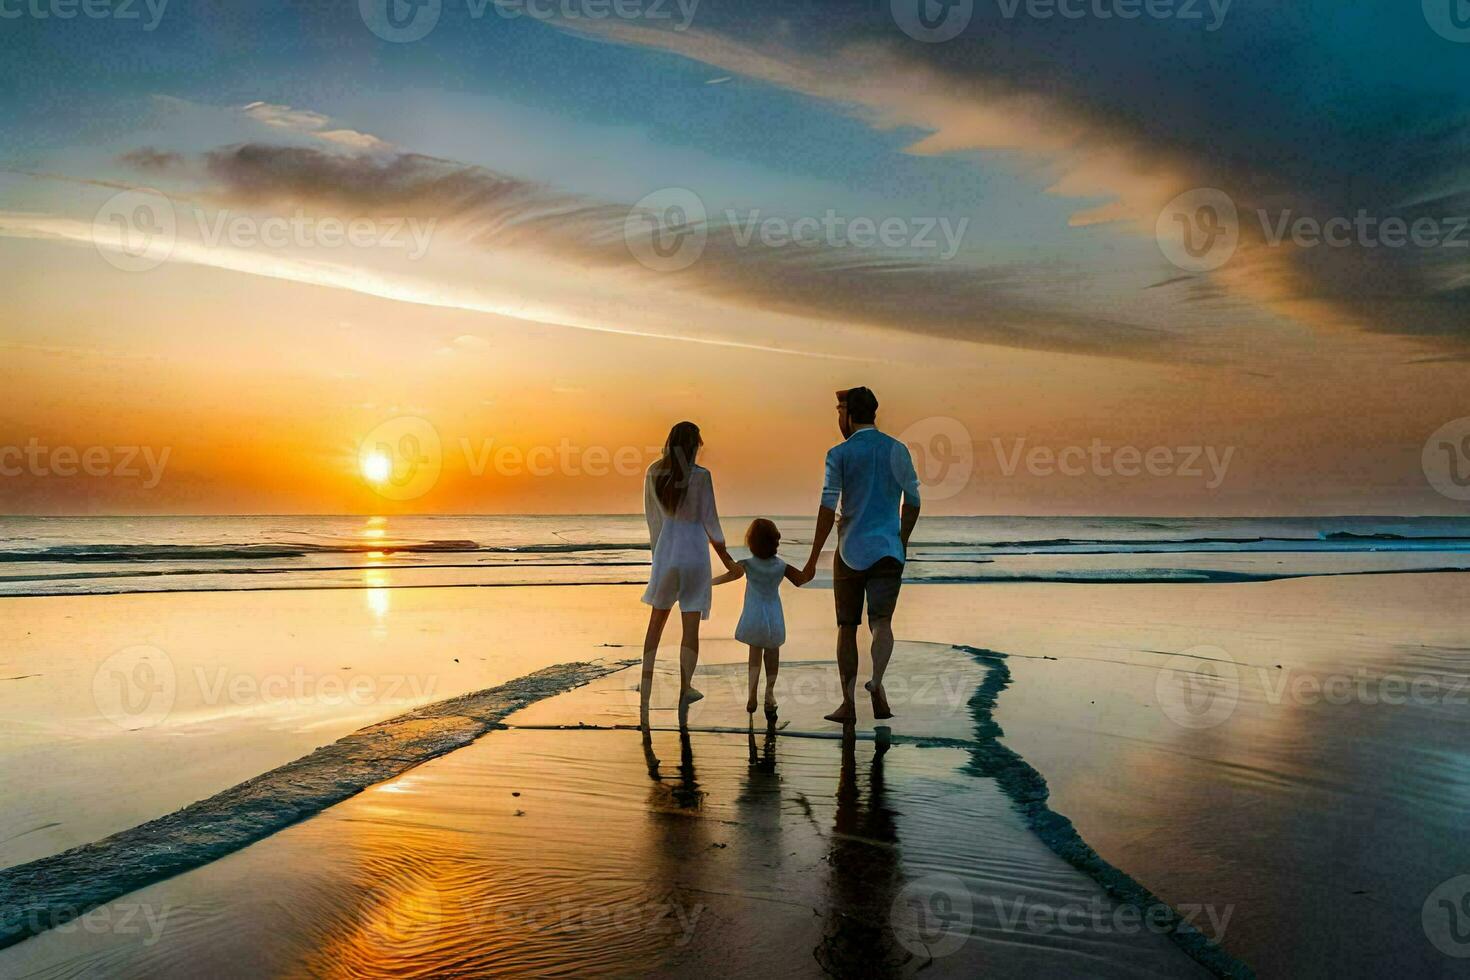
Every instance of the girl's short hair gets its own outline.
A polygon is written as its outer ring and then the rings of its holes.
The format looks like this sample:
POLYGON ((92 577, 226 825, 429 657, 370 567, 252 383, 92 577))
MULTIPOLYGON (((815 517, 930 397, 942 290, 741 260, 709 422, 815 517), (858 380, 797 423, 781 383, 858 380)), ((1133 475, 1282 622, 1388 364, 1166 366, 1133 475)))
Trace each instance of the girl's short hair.
POLYGON ((752 555, 761 559, 769 559, 776 555, 781 537, 779 530, 771 520, 763 518, 753 520, 746 533, 745 542, 752 555))

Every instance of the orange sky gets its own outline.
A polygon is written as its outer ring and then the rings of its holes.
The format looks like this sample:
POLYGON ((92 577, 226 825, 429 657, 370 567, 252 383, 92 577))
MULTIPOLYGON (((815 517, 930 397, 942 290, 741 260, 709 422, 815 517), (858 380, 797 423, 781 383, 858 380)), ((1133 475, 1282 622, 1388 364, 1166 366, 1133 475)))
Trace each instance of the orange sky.
POLYGON ((188 266, 131 275, 64 246, 2 244, 0 252, 16 281, 4 315, 6 341, 0 408, 8 445, 142 447, 168 455, 162 478, 25 474, 3 480, 3 511, 11 513, 626 512, 638 509, 640 467, 674 420, 690 417, 702 425, 725 513, 802 513, 815 507, 823 451, 835 440, 831 391, 866 382, 881 395, 881 425, 927 444, 936 433, 967 432, 974 475, 961 486, 945 484, 930 513, 1456 513, 1455 506, 1430 490, 1420 469, 1420 449, 1429 432, 1465 409, 1464 371, 1451 364, 1404 364, 1383 358, 1395 341, 1340 342, 1340 355, 1324 360, 1321 340, 1304 333, 1275 335, 1268 370, 1253 372, 1237 364, 1179 366, 863 333, 851 348, 866 356, 848 360, 595 333, 376 298, 337 289, 188 266), (1205 447, 1230 456, 1223 480, 1182 475, 1063 474, 1004 465, 1024 438, 1023 450, 1074 446, 1205 447), (442 474, 412 500, 393 500, 374 491, 358 472, 358 446, 375 427, 403 415, 427 419, 441 439, 442 474))

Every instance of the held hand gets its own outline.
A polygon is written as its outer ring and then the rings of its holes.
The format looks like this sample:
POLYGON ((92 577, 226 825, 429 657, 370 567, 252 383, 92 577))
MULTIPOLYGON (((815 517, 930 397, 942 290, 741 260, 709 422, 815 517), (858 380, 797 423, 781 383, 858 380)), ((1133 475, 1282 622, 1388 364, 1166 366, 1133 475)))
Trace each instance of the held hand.
POLYGON ((811 558, 801 571, 801 584, 805 585, 814 579, 816 568, 816 558, 811 558))

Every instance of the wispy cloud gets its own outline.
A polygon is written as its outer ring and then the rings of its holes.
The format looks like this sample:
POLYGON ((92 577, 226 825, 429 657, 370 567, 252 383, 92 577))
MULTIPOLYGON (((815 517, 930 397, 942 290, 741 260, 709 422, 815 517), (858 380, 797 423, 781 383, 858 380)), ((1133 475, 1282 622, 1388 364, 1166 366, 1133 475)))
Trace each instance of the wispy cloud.
POLYGON ((1238 208, 1240 239, 1235 257, 1180 297, 1198 301, 1203 283, 1291 318, 1329 329, 1350 328, 1458 345, 1470 343, 1470 250, 1449 248, 1319 247, 1272 239, 1271 222, 1369 217, 1442 220, 1469 213, 1462 159, 1470 140, 1461 105, 1427 102, 1381 93, 1378 106, 1361 106, 1355 128, 1334 128, 1309 92, 1298 106, 1273 88, 1262 59, 1312 30, 1307 13, 1253 8, 1207 45, 1179 25, 1089 22, 1062 32, 1054 22, 976 22, 966 34, 945 44, 918 44, 898 33, 882 14, 792 9, 779 20, 756 15, 748 4, 728 3, 704 12, 703 22, 717 27, 676 32, 629 21, 559 21, 566 29, 675 54, 832 103, 880 129, 916 128, 925 134, 908 148, 917 155, 972 151, 1025 154, 1051 194, 1096 200, 1072 216, 1074 228, 1106 224, 1152 239, 1161 213, 1175 196, 1196 188, 1223 188, 1238 208), (1210 79, 1216 99, 1201 100, 1198 85, 1169 84, 1180 65, 1188 65, 1191 79, 1210 79))
POLYGON ((413 217, 437 223, 436 239, 489 252, 523 251, 616 273, 653 295, 668 288, 755 310, 982 343, 1121 356, 1148 356, 1152 349, 1179 343, 1169 332, 1115 318, 1075 311, 1036 300, 1046 292, 1041 271, 1013 265, 984 267, 925 259, 888 251, 811 243, 782 247, 751 239, 749 230, 714 214, 698 230, 704 237, 703 253, 693 266, 670 274, 640 265, 625 236, 632 206, 594 201, 482 168, 420 154, 327 152, 307 147, 253 143, 210 151, 195 163, 200 195, 216 206, 305 210, 344 216, 413 217))

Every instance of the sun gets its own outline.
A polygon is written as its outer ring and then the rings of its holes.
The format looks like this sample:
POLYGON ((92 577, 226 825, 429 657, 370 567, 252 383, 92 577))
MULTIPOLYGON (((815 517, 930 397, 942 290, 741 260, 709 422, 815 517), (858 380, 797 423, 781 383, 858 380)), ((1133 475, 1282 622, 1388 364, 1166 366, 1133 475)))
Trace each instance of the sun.
POLYGON ((362 457, 360 463, 362 475, 370 483, 382 483, 388 480, 392 473, 392 461, 384 454, 380 452, 372 452, 362 457))

